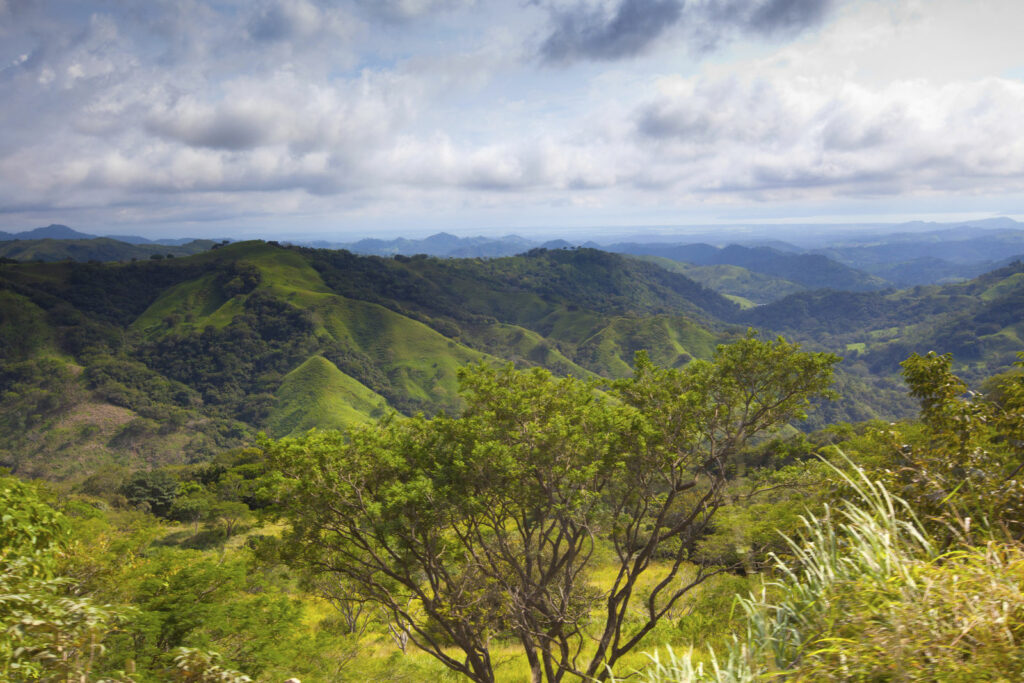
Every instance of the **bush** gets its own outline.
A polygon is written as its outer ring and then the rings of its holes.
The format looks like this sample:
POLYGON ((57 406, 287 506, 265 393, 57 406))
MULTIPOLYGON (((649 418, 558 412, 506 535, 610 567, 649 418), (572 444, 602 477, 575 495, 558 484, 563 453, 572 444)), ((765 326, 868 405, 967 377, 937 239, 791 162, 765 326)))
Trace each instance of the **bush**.
POLYGON ((678 656, 670 650, 664 662, 657 655, 645 675, 648 682, 751 681, 777 676, 799 680, 941 681, 1024 680, 1024 549, 1019 544, 991 542, 942 552, 904 502, 892 496, 883 486, 860 475, 845 479, 860 500, 819 517, 808 517, 803 533, 791 545, 793 560, 777 560, 778 581, 767 587, 777 596, 769 601, 766 593, 738 601, 747 615, 746 636, 734 642, 720 663, 712 653, 708 667, 690 652, 678 656))

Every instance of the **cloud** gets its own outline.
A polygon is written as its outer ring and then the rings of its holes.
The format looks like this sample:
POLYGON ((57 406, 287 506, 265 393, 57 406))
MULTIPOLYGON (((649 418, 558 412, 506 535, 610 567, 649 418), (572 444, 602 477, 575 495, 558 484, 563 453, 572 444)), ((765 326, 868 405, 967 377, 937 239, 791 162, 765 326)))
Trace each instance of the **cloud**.
POLYGON ((177 140, 191 146, 231 150, 252 149, 268 143, 275 129, 272 115, 266 111, 255 111, 247 107, 230 104, 222 107, 215 107, 197 103, 193 99, 177 103, 172 109, 154 112, 147 123, 148 129, 164 138, 177 140))
POLYGON ((256 40, 272 42, 299 39, 315 34, 319 30, 322 19, 320 10, 313 4, 304 0, 278 0, 265 6, 250 19, 249 26, 249 35, 256 40))
MULTIPOLYGON (((691 206, 772 206, 772 200, 849 201, 851 197, 1018 196, 1024 186, 1024 141, 1018 115, 1024 108, 1024 81, 1009 77, 1024 51, 1013 29, 1022 10, 966 9, 955 0, 934 0, 942 12, 896 12, 889 0, 864 0, 841 5, 825 0, 525 0, 491 3, 469 0, 345 0, 266 0, 250 5, 229 0, 154 0, 144 3, 74 0, 0 0, 9 11, 0 20, 0 133, 0 207, 23 207, 40 221, 82 225, 76 216, 143 223, 173 216, 262 216, 269 222, 304 224, 311 214, 328 224, 358 215, 406 216, 405 226, 437 219, 439 205, 462 217, 481 206, 524 221, 545 211, 551 225, 561 220, 555 206, 593 206, 595 222, 615 214, 627 223, 647 207, 666 207, 658 220, 670 222, 691 206), (621 61, 675 44, 654 60, 621 61), (581 61, 596 62, 587 69, 542 68, 581 61), (823 29, 784 43, 782 39, 824 22, 823 29), (523 59, 522 45, 535 36, 530 52, 542 59, 523 59), (756 49, 738 49, 740 39, 762 39, 756 49), (692 51, 721 50, 694 61, 692 51), (982 24, 962 31, 977 12, 982 24)), ((7 212, 1 223, 10 227, 20 214, 7 212)))
POLYGON ((663 84, 663 95, 633 113, 636 139, 646 148, 649 167, 640 178, 697 194, 729 194, 751 198, 838 195, 858 196, 1013 188, 1024 180, 1024 144, 1018 135, 1015 111, 1024 105, 1024 83, 996 78, 970 83, 954 83, 939 87, 920 81, 897 82, 875 89, 834 80, 774 81, 756 78, 723 80, 680 79, 663 84))
POLYGON ((248 35, 257 42, 270 43, 302 41, 325 34, 343 35, 345 33, 346 17, 340 9, 323 9, 308 0, 271 0, 249 18, 248 35))
POLYGON ((565 63, 582 59, 611 60, 634 56, 643 52, 668 28, 678 21, 682 13, 681 0, 623 0, 611 13, 602 8, 580 5, 571 9, 555 12, 553 17, 554 29, 540 47, 541 57, 548 63, 565 63))
POLYGON ((476 0, 355 0, 355 3, 371 16, 391 22, 403 22, 408 21, 436 13, 456 10, 476 4, 476 0))
POLYGON ((832 6, 834 0, 693 0, 618 0, 617 4, 578 4, 567 7, 547 4, 551 17, 552 29, 539 48, 539 55, 548 64, 564 64, 581 60, 614 60, 638 56, 648 51, 662 37, 672 33, 696 52, 706 52, 739 35, 773 36, 793 34, 822 23, 832 6))
POLYGON ((745 24, 747 29, 753 32, 769 35, 796 32, 821 23, 832 6, 834 0, 767 0, 759 3, 751 3, 745 24))

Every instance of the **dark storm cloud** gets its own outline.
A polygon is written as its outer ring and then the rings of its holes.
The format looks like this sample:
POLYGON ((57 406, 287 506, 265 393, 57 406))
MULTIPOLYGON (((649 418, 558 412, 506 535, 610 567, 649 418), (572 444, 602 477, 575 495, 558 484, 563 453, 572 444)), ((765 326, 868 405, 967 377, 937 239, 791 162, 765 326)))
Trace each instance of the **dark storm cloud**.
POLYGON ((633 56, 641 53, 663 32, 678 21, 682 13, 682 3, 678 0, 623 0, 614 13, 609 16, 600 10, 582 6, 555 15, 555 28, 541 47, 541 55, 548 63, 563 63, 581 59, 610 60, 633 56))
POLYGON ((824 19, 832 5, 832 0, 769 0, 756 6, 750 15, 747 26, 750 30, 765 34, 796 32, 818 24, 824 19))
POLYGON ((613 60, 637 56, 649 49, 654 42, 672 29, 681 29, 681 38, 696 52, 710 51, 725 40, 743 34, 770 36, 796 33, 823 22, 834 0, 689 0, 621 0, 610 12, 599 6, 579 4, 567 9, 549 6, 553 25, 550 33, 539 48, 542 60, 550 64, 563 64, 580 60, 613 60))
POLYGON ((823 22, 835 0, 728 0, 690 6, 688 13, 689 26, 703 33, 712 45, 736 32, 767 36, 794 34, 823 22))

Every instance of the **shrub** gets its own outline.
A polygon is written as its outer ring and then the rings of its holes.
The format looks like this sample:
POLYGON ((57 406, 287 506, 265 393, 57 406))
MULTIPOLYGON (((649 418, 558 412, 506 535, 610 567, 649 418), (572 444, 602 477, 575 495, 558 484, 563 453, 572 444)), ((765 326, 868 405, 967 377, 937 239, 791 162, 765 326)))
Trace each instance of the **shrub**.
POLYGON ((808 517, 801 537, 791 542, 793 560, 776 559, 779 580, 768 586, 775 599, 762 596, 738 600, 747 617, 746 637, 735 641, 721 661, 712 653, 708 662, 699 661, 692 652, 654 656, 645 677, 648 682, 758 681, 775 676, 802 680, 941 681, 1020 680, 1024 677, 1024 548, 1017 544, 991 542, 942 552, 905 503, 859 473, 845 479, 859 500, 817 517, 808 517))

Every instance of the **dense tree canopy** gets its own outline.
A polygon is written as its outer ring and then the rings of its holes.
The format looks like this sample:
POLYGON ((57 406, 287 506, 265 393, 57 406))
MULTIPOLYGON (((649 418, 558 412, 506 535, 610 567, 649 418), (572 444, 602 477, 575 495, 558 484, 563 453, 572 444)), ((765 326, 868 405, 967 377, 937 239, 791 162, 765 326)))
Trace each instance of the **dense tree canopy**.
POLYGON ((559 681, 568 674, 598 678, 642 640, 680 597, 717 570, 705 565, 683 579, 685 563, 722 504, 730 464, 750 437, 776 429, 801 416, 812 397, 826 393, 835 356, 803 352, 782 340, 763 342, 750 335, 733 345, 720 347, 713 362, 694 361, 682 369, 660 369, 638 354, 635 376, 599 390, 597 386, 571 378, 557 379, 545 371, 473 366, 461 374, 467 408, 462 417, 413 418, 340 434, 314 432, 304 438, 264 444, 272 461, 289 477, 287 550, 293 563, 315 574, 337 577, 363 597, 381 604, 419 647, 474 681, 494 681, 490 639, 500 635, 520 641, 535 680, 559 681), (609 590, 597 590, 588 579, 595 553, 610 547, 617 573, 609 590), (657 563, 657 580, 641 596, 637 585, 657 563), (632 601, 643 600, 643 619, 626 619, 632 601), (597 626, 597 644, 584 637, 584 628, 597 626))

